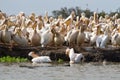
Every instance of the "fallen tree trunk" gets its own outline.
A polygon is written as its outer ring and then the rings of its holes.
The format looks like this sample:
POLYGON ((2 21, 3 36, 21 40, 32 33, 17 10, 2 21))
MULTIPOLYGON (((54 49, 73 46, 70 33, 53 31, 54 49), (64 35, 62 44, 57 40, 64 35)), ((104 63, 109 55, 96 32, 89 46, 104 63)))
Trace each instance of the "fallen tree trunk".
MULTIPOLYGON (((10 47, 9 45, 0 45, 0 57, 6 56, 21 57, 28 58, 29 60, 28 54, 30 51, 34 51, 38 53, 39 55, 43 55, 43 56, 45 55, 50 56, 51 59, 55 61, 59 59, 63 59, 65 61, 69 61, 69 57, 65 55, 65 51, 67 47, 66 46, 60 47, 39 47, 41 46, 35 47, 31 46, 25 47, 19 46, 15 46, 11 48, 10 47)), ((83 48, 78 47, 74 47, 75 51, 76 52, 83 53, 83 54, 85 57, 85 62, 94 62, 101 61, 105 60, 115 62, 120 62, 120 48, 107 48, 103 49, 99 48, 87 47, 81 47, 83 48)))

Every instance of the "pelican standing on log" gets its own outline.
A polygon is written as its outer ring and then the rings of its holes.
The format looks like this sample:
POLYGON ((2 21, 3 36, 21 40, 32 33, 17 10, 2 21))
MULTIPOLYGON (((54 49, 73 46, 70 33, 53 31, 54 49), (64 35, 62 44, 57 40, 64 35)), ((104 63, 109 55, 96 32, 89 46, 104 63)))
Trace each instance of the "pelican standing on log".
POLYGON ((54 42, 55 46, 62 46, 65 41, 64 38, 64 36, 61 36, 63 35, 58 32, 53 28, 52 30, 51 30, 54 36, 54 42))
POLYGON ((32 26, 34 30, 33 34, 31 36, 31 45, 36 46, 40 46, 41 38, 40 34, 38 33, 36 29, 37 25, 37 21, 36 20, 33 24, 33 26, 32 26))
POLYGON ((53 32, 52 34, 51 30, 45 30, 41 35, 41 43, 42 47, 46 47, 53 44, 53 32))
POLYGON ((12 39, 12 32, 8 30, 8 26, 9 27, 11 26, 7 23, 9 22, 8 19, 5 19, 4 24, 3 22, 4 28, 4 30, 2 30, 1 35, 1 41, 4 43, 11 43, 12 39))
POLYGON ((77 38, 77 45, 80 46, 84 43, 85 39, 85 36, 84 29, 86 26, 87 25, 84 25, 80 26, 79 32, 77 38))
POLYGON ((109 28, 106 24, 105 27, 106 25, 105 29, 104 34, 99 35, 96 40, 96 46, 102 48, 106 48, 107 46, 107 42, 108 44, 110 40, 110 36, 109 33, 110 35, 109 30, 109 28))
POLYGON ((12 35, 12 39, 17 45, 22 46, 28 46, 28 40, 22 32, 21 29, 16 29, 16 33, 12 35))
POLYGON ((113 35, 111 36, 111 40, 112 46, 119 47, 120 45, 120 24, 115 30, 113 35))

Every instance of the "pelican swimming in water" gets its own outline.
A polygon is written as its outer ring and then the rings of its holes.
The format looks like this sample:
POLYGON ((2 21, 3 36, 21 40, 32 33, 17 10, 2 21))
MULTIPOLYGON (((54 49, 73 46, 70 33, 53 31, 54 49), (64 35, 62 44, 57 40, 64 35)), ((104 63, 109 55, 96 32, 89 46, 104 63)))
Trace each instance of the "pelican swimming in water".
POLYGON ((49 56, 41 56, 37 55, 34 51, 30 51, 32 52, 29 52, 28 56, 30 56, 34 59, 30 60, 34 63, 48 63, 52 62, 52 61, 49 56))
POLYGON ((67 48, 66 51, 66 55, 68 55, 70 59, 70 62, 71 64, 76 63, 82 62, 84 59, 84 57, 82 53, 75 53, 73 48, 69 49, 71 48, 67 48))

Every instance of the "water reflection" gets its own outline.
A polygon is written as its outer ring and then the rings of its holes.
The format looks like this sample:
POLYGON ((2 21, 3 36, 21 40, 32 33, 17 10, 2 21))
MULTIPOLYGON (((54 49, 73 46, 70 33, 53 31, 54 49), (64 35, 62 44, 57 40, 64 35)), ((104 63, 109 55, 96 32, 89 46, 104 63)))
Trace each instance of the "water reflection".
POLYGON ((23 63, 19 64, 11 64, 13 65, 0 64, 0 78, 1 78, 0 80, 29 80, 27 79, 32 80, 119 80, 120 78, 120 63, 108 63, 105 65, 104 65, 101 63, 92 63, 76 64, 70 64, 70 66, 68 66, 68 63, 58 64, 54 63, 50 64, 44 64, 37 66, 32 66, 31 63, 23 63), (22 65, 27 65, 29 66, 24 66, 22 65), (31 65, 31 69, 30 67, 31 65))

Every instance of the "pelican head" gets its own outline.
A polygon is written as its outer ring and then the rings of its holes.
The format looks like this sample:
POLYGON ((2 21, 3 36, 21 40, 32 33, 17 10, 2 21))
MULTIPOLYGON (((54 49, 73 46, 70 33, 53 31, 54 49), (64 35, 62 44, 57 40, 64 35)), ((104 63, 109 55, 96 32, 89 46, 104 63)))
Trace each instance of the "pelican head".
POLYGON ((68 55, 69 55, 70 50, 71 49, 67 48, 65 54, 68 55))
POLYGON ((32 51, 31 52, 30 51, 28 55, 31 56, 33 56, 31 55, 35 53, 32 51))
POLYGON ((35 21, 35 13, 31 13, 29 17, 30 20, 35 21))
POLYGON ((23 12, 21 12, 18 14, 20 17, 25 16, 25 13, 23 12))
POLYGON ((85 13, 84 12, 80 14, 82 15, 80 16, 85 17, 85 13))
POLYGON ((28 56, 31 56, 32 58, 39 57, 34 51, 32 51, 28 53, 28 56))
POLYGON ((75 12, 73 10, 71 13, 72 19, 75 17, 75 12))

